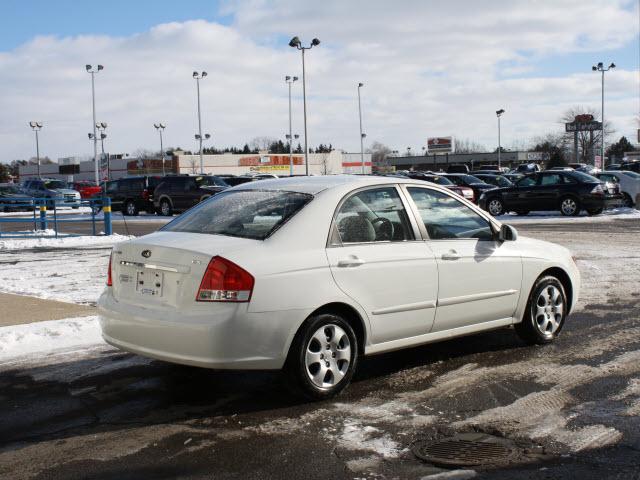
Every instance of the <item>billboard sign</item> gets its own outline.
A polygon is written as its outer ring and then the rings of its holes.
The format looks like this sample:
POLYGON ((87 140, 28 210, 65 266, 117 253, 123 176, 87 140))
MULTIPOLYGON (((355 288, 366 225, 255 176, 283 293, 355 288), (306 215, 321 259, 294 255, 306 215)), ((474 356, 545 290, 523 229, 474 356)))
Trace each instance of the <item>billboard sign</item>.
POLYGON ((428 153, 449 153, 453 152, 453 137, 432 137, 427 139, 427 149, 428 153))
POLYGON ((594 166, 597 168, 602 169, 603 167, 602 157, 598 155, 594 156, 594 166))
POLYGON ((583 122, 577 122, 573 121, 575 122, 566 123, 565 128, 566 132, 591 131, 597 131, 602 129, 602 123, 597 121, 583 122))

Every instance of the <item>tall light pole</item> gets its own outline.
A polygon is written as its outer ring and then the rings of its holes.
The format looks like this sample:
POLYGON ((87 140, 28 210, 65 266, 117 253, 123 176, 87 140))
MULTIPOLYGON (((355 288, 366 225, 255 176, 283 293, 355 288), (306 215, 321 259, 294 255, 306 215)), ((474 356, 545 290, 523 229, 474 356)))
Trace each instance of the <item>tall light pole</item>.
MULTIPOLYGON (((201 115, 200 96, 200 92, 199 81, 207 76, 207 72, 202 70, 201 74, 194 70, 193 77, 196 81, 197 89, 197 101, 198 123, 198 136, 195 138, 199 140, 200 173, 200 174, 204 174, 203 162, 202 143, 203 139, 202 130, 201 115)), ((210 138, 209 137, 208 133, 206 138, 210 138)))
POLYGON ((200 149, 200 157, 201 161, 200 165, 201 165, 200 173, 203 174, 202 153, 202 144, 204 140, 207 140, 211 138, 211 136, 208 132, 203 135, 199 134, 195 134, 194 136, 197 141, 199 141, 200 149))
POLYGON ((362 174, 365 174, 365 164, 364 159, 363 142, 366 135, 362 129, 362 117, 361 100, 361 96, 360 89, 365 85, 360 82, 357 87, 358 97, 359 118, 360 134, 360 152, 361 158, 362 174))
POLYGON ((498 151, 497 149, 498 157, 498 167, 500 170, 501 166, 501 122, 500 124, 501 116, 505 113, 505 109, 500 109, 496 111, 496 112, 498 123, 498 151))
POLYGON ((612 62, 606 69, 601 61, 596 65, 592 66, 592 71, 601 71, 601 121, 602 125, 601 136, 601 168, 604 168, 605 158, 605 144, 605 130, 604 107, 604 85, 605 73, 611 69, 615 68, 617 66, 612 62))
POLYGON ((100 132, 99 138, 101 142, 101 150, 103 158, 105 154, 104 147, 104 139, 108 136, 104 133, 107 127, 107 123, 105 122, 99 122, 95 125, 96 129, 100 132))
POLYGON ((305 51, 310 49, 320 44, 320 40, 316 38, 312 40, 309 47, 304 47, 299 38, 296 36, 289 41, 289 47, 296 48, 302 52, 302 70, 303 92, 303 101, 304 123, 304 135, 305 173, 308 177, 309 172, 308 151, 307 117, 306 100, 306 86, 305 63, 305 51))
POLYGON ((162 163, 162 171, 163 177, 165 174, 165 153, 163 149, 163 131, 166 127, 165 125, 161 123, 156 123, 158 124, 154 124, 154 126, 157 130, 159 132, 160 142, 161 161, 162 163))
POLYGON ((96 186, 100 184, 99 179, 99 174, 97 152, 97 143, 96 120, 95 95, 95 74, 104 68, 102 65, 99 65, 94 69, 92 65, 87 64, 85 67, 87 72, 91 74, 92 96, 93 127, 94 158, 94 169, 96 186))
POLYGON ((37 171, 37 175, 39 179, 40 177, 40 167, 39 144, 39 140, 38 133, 41 129, 43 125, 41 122, 30 121, 29 125, 35 133, 36 145, 36 149, 37 171))
POLYGON ((299 77, 293 76, 285 76, 285 81, 288 85, 288 96, 289 118, 289 134, 287 137, 289 140, 289 156, 290 172, 290 176, 293 176, 293 170, 292 147, 292 105, 291 98, 292 86, 293 82, 297 81, 299 77))

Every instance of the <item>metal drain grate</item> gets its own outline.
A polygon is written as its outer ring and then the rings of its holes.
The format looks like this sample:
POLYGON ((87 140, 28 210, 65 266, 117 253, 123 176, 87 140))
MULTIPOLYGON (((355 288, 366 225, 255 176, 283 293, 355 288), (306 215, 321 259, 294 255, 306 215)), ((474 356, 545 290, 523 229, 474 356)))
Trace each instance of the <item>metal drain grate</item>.
POLYGON ((470 434, 460 434, 455 436, 433 441, 418 441, 413 444, 412 450, 417 457, 434 465, 451 466, 472 466, 501 463, 508 461, 515 455, 515 450, 507 440, 489 435, 472 433, 470 434))

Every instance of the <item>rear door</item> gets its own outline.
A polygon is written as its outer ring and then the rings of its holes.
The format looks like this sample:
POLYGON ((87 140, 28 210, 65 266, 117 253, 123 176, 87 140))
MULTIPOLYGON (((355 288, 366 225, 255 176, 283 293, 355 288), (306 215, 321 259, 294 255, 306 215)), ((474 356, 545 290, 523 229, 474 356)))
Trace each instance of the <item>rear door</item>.
POLYGON ((452 195, 425 187, 408 186, 406 190, 413 203, 417 215, 422 221, 422 235, 429 239, 425 242, 436 257, 439 275, 439 284, 436 313, 433 331, 442 331, 486 322, 511 320, 515 312, 520 293, 522 273, 522 261, 515 242, 498 242, 489 221, 452 195))
POLYGON ((399 190, 394 186, 379 186, 358 190, 346 197, 338 208, 333 221, 331 238, 326 252, 332 274, 339 288, 365 310, 370 322, 372 343, 377 344, 429 333, 434 320, 438 283, 437 265, 433 254, 419 237, 415 220, 408 214, 399 190))
POLYGON ((539 209, 544 210, 553 210, 558 208, 559 199, 563 190, 564 181, 564 177, 562 174, 555 172, 544 172, 538 175, 540 178, 539 185, 536 189, 537 193, 537 197, 535 201, 539 209))

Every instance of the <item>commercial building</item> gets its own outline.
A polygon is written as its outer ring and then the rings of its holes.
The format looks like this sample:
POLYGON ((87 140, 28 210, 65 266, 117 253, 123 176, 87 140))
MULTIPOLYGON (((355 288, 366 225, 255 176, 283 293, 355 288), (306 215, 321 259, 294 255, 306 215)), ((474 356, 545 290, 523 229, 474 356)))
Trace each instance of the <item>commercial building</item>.
MULTIPOLYGON (((288 154, 270 154, 265 152, 256 154, 227 154, 203 155, 203 170, 205 174, 217 175, 222 174, 243 175, 253 173, 270 173, 280 176, 288 176, 290 171, 288 154)), ((129 176, 154 174, 158 175, 163 173, 163 161, 158 158, 130 158, 119 154, 116 158, 111 157, 100 162, 100 179, 111 180, 129 176)), ((317 153, 309 154, 309 174, 316 175, 351 173, 362 173, 362 161, 359 153, 347 153, 336 149, 328 153, 317 153)), ((66 158, 64 162, 41 165, 40 170, 41 177, 61 179, 67 181, 94 180, 94 160, 69 162, 66 158)), ((173 155, 164 162, 164 173, 196 174, 200 172, 200 155, 185 154, 181 151, 175 151, 173 155)), ((19 168, 19 182, 37 176, 37 165, 29 164, 19 168)), ((304 154, 293 154, 293 175, 305 175, 304 154)), ((364 173, 371 173, 371 154, 364 154, 364 173)))

